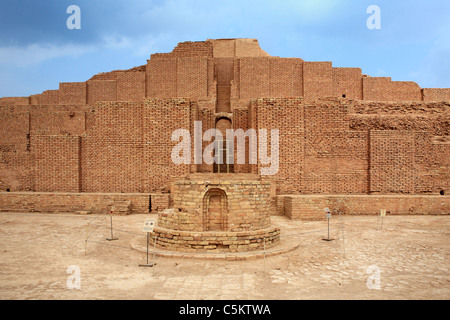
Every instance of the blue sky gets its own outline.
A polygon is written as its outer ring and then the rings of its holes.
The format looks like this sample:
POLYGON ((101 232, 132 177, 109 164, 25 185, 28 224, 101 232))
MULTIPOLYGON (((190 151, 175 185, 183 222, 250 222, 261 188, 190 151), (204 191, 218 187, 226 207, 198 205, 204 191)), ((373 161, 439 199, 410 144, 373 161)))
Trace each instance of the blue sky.
POLYGON ((0 7, 0 96, 27 96, 40 93, 49 89, 58 89, 60 82, 86 81, 95 74, 118 69, 126 69, 145 64, 152 53, 169 52, 180 42, 222 38, 257 38, 265 51, 274 56, 287 57, 300 57, 307 61, 332 61, 334 67, 358 67, 369 76, 388 76, 397 81, 415 81, 423 88, 450 88, 450 0, 411 0, 407 1, 365 0, 288 0, 284 1, 250 0, 167 0, 146 1, 142 0, 117 1, 105 0, 2 0, 0 7), (81 30, 69 30, 65 24, 69 16, 66 12, 68 5, 78 5, 81 10, 81 30), (366 11, 371 4, 381 8, 381 30, 369 30, 365 24, 370 15, 366 11))

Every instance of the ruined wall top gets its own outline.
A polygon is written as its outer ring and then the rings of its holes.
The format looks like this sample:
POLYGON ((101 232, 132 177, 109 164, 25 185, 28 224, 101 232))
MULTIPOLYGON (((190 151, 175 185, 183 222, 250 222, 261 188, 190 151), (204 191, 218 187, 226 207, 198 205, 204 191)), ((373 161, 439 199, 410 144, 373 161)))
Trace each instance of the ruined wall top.
POLYGON ((271 57, 268 53, 261 49, 257 39, 241 38, 235 38, 231 39, 209 39, 205 41, 193 42, 189 41, 185 42, 181 42, 169 53, 160 53, 152 54, 150 58, 167 57, 194 57, 227 58, 252 57, 271 57))
POLYGON ((235 39, 209 39, 206 41, 212 43, 213 47, 213 56, 216 58, 222 58, 245 57, 267 57, 271 56, 268 53, 261 49, 259 43, 257 39, 241 38, 235 39))

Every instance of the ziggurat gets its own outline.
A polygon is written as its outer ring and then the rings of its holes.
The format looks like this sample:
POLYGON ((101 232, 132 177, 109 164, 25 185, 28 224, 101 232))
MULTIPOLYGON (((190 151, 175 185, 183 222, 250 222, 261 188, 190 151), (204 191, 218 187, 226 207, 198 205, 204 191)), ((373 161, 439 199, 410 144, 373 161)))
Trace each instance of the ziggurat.
MULTIPOLYGON (((450 89, 421 88, 414 82, 394 81, 386 77, 371 77, 363 74, 360 68, 334 68, 331 62, 309 62, 299 58, 275 58, 262 50, 256 39, 220 39, 200 42, 182 42, 170 53, 153 53, 146 64, 135 68, 98 74, 85 82, 60 84, 59 88, 27 97, 6 97, 0 99, 0 210, 52 212, 69 211, 101 212, 112 209, 119 213, 146 213, 150 211, 168 209, 181 200, 173 193, 175 181, 190 176, 201 180, 236 181, 270 181, 269 214, 285 215, 293 219, 321 219, 325 207, 348 214, 375 214, 383 208, 394 214, 448 214, 450 210, 448 195, 450 180, 450 89), (171 141, 172 131, 182 128, 193 131, 195 121, 201 121, 203 129, 278 129, 280 133, 279 171, 275 176, 259 177, 260 164, 209 165, 205 164, 177 165, 171 162, 171 151, 178 142, 171 141)), ((209 227, 227 229, 219 220, 209 227)))

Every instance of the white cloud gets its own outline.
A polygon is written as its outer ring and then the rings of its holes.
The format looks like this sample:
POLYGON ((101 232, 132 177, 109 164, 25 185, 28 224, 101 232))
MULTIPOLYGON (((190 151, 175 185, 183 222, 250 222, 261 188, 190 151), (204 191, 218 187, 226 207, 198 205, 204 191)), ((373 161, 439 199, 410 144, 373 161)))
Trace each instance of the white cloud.
POLYGON ((134 38, 126 36, 116 35, 109 35, 103 37, 101 41, 96 45, 92 44, 86 45, 64 44, 62 45, 35 43, 24 47, 12 46, 0 47, 0 67, 9 69, 14 68, 26 68, 39 65, 47 61, 60 58, 76 58, 94 52, 100 52, 104 50, 116 51, 125 50, 129 50, 130 54, 137 56, 143 55, 149 56, 159 39, 149 36, 139 36, 134 38))
POLYGON ((7 67, 18 67, 22 68, 40 64, 45 61, 57 58, 71 56, 78 56, 95 50, 95 47, 91 45, 79 45, 67 44, 58 46, 53 44, 42 44, 36 43, 23 47, 8 46, 6 47, 0 47, 0 66, 7 67))

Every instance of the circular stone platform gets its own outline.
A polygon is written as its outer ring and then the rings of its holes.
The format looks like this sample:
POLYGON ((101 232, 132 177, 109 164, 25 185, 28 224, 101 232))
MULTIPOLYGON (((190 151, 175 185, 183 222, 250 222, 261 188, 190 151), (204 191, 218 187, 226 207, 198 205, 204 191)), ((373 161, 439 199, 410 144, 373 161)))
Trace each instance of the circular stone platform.
MULTIPOLYGON (((298 239, 293 237, 283 239, 277 243, 276 247, 266 249, 266 251, 262 250, 238 252, 221 252, 218 250, 210 250, 206 252, 188 252, 174 251, 156 248, 152 245, 152 240, 149 241, 150 245, 148 251, 151 259, 152 256, 171 258, 186 258, 197 259, 220 260, 226 260, 233 261, 244 260, 261 259, 293 251, 299 247, 298 239)), ((135 237, 130 243, 130 245, 133 249, 143 253, 147 253, 146 238, 142 237, 135 237)))
POLYGON ((191 252, 207 252, 211 250, 218 252, 242 252, 256 250, 262 250, 270 248, 279 243, 280 237, 280 229, 273 227, 259 230, 235 232, 217 232, 211 231, 207 232, 187 231, 181 231, 163 228, 159 227, 155 227, 154 231, 151 236, 150 243, 154 242, 156 236, 156 245, 158 248, 167 249, 174 251, 191 252))

